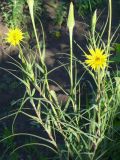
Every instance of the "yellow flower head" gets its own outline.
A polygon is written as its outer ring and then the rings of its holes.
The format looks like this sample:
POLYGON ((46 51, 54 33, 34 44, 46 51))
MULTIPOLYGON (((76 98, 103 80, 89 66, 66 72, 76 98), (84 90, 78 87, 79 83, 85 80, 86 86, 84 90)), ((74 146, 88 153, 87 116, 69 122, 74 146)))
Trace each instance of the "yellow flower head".
POLYGON ((23 39, 23 35, 22 31, 18 28, 14 28, 16 29, 9 29, 9 30, 7 34, 6 42, 10 43, 11 45, 16 46, 20 44, 20 43, 23 39))
POLYGON ((85 63, 89 66, 94 70, 96 71, 97 70, 105 68, 107 65, 107 56, 108 58, 107 54, 104 54, 104 50, 102 50, 98 48, 94 49, 96 50, 90 49, 89 50, 90 54, 86 54, 85 56, 86 58, 85 63))

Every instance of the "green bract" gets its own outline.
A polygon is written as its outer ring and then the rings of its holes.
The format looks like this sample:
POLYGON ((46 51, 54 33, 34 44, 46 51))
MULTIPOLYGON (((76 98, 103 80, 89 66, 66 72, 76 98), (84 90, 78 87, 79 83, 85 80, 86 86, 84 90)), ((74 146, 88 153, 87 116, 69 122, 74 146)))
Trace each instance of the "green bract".
POLYGON ((92 18, 92 24, 93 30, 95 30, 97 19, 97 10, 95 10, 95 11, 92 18))
POLYGON ((72 2, 71 1, 70 5, 68 17, 67 26, 69 29, 73 29, 75 25, 74 14, 74 7, 72 2))
POLYGON ((30 14, 33 15, 33 12, 34 0, 27 0, 28 6, 29 6, 30 14))

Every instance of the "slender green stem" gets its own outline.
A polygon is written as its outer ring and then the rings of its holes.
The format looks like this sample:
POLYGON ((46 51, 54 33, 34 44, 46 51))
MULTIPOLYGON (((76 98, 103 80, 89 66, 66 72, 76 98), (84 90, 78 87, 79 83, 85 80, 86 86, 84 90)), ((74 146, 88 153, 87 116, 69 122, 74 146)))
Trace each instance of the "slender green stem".
POLYGON ((73 33, 73 29, 69 29, 70 39, 70 78, 71 88, 71 92, 72 94, 73 86, 73 44, 72 39, 73 33))
POLYGON ((41 58, 41 51, 39 41, 37 34, 35 23, 33 10, 34 2, 35 1, 28 1, 30 0, 27 1, 29 8, 29 10, 30 14, 33 27, 34 31, 37 44, 37 46, 40 56, 40 60, 41 58))
POLYGON ((41 59, 41 51, 39 41, 37 34, 37 33, 35 25, 34 16, 31 15, 31 18, 32 22, 35 35, 38 49, 40 56, 41 59))
POLYGON ((111 37, 111 30, 112 16, 112 0, 109 0, 109 14, 108 12, 109 16, 109 23, 108 36, 108 40, 107 49, 107 53, 109 53, 109 51, 111 40, 110 41, 111 37))

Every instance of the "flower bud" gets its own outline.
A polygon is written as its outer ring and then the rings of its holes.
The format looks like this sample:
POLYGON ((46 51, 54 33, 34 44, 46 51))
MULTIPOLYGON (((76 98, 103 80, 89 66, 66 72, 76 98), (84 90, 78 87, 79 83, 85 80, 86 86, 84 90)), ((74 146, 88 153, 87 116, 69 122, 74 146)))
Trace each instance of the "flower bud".
POLYGON ((33 15, 33 12, 34 0, 27 0, 28 6, 29 6, 30 14, 33 15))
POLYGON ((95 11, 92 18, 92 26, 94 32, 95 30, 97 19, 97 10, 95 10, 95 11))
POLYGON ((68 17, 67 26, 69 29, 73 29, 75 25, 74 14, 74 7, 72 2, 71 1, 70 5, 68 17))

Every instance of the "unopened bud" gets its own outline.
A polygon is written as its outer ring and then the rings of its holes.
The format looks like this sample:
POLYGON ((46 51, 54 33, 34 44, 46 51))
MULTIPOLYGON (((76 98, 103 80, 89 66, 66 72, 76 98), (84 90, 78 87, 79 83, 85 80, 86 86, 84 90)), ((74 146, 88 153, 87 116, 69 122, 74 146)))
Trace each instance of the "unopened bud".
POLYGON ((74 14, 74 7, 72 2, 71 1, 70 5, 68 17, 67 26, 69 29, 73 29, 75 25, 74 14))

